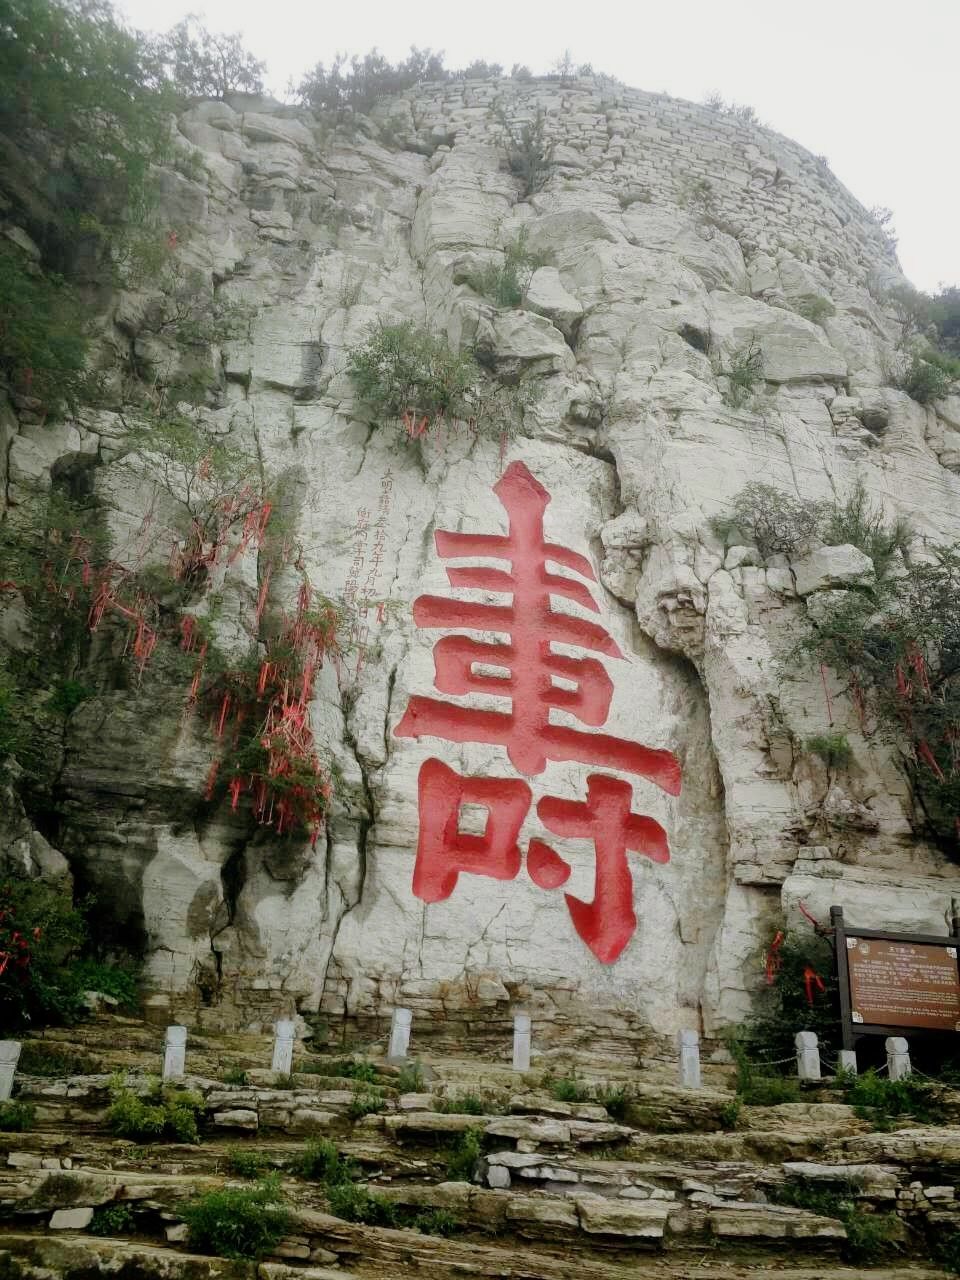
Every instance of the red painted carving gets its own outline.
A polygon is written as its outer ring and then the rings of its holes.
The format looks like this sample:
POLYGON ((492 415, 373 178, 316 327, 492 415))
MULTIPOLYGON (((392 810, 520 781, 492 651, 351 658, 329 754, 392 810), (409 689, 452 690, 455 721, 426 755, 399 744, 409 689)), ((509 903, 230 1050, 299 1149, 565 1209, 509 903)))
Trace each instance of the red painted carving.
MULTIPOLYGON (((557 643, 620 659, 624 655, 607 630, 597 622, 551 608, 551 597, 561 597, 594 614, 600 613, 589 586, 596 579, 588 559, 567 547, 544 540, 543 517, 551 496, 521 462, 513 462, 493 489, 509 517, 506 536, 438 531, 435 545, 442 559, 493 558, 508 562, 509 569, 475 566, 447 568, 450 586, 505 593, 510 604, 484 604, 426 595, 414 601, 413 617, 421 628, 495 632, 502 640, 478 640, 458 633, 441 637, 434 646, 435 688, 445 695, 495 694, 509 700, 509 710, 480 709, 426 696, 414 695, 394 733, 398 736, 501 745, 517 771, 530 777, 542 773, 548 761, 604 766, 645 778, 674 796, 680 792, 680 768, 673 754, 609 735, 553 723, 550 711, 565 711, 590 730, 603 726, 609 714, 614 685, 604 664, 594 656, 572 657, 552 650, 557 643)), ((449 897, 461 871, 512 880, 521 867, 517 835, 529 809, 530 790, 521 780, 463 778, 437 760, 428 760, 420 770, 420 829, 413 891, 427 902, 449 897), (462 804, 482 805, 488 812, 487 827, 482 837, 459 830, 462 804)), ((590 774, 586 803, 544 797, 536 810, 549 832, 593 840, 596 853, 595 894, 591 903, 565 895, 575 928, 601 961, 608 964, 618 957, 636 928, 628 850, 665 862, 669 857, 666 834, 655 820, 631 813, 632 788, 627 782, 601 774, 590 774)), ((527 852, 528 871, 537 886, 553 890, 568 880, 570 869, 548 844, 534 838, 527 852)))

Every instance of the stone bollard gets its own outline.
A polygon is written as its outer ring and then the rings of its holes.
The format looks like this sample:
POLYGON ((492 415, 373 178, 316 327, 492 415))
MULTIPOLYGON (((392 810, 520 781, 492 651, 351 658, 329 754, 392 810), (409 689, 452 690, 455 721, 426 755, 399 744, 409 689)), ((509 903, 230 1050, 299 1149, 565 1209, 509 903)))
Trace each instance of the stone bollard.
POLYGON ((16 1070, 21 1050, 21 1043, 13 1040, 2 1040, 0 1044, 0 1102, 5 1102, 10 1099, 12 1092, 16 1070))
POLYGON ((795 1034, 795 1040, 798 1074, 800 1081, 819 1081, 821 1077, 821 1067, 817 1033, 806 1031, 802 1031, 795 1034))
POLYGON ((912 1072, 907 1039, 900 1037, 888 1037, 885 1042, 887 1058, 888 1078, 893 1081, 910 1076, 912 1072))
POLYGON ((530 1068, 531 1038, 531 1019, 529 1014, 523 1013, 516 1013, 514 1019, 513 1070, 526 1073, 530 1068))
POLYGON ((164 1081, 182 1079, 185 1073, 185 1056, 187 1033, 187 1028, 180 1025, 167 1026, 166 1035, 162 1077, 164 1081))
POLYGON ((699 1089, 701 1085, 701 1071, 699 1045, 699 1035, 697 1031, 687 1029, 679 1031, 679 1085, 684 1088, 699 1089))
POLYGON ((412 1011, 405 1008, 397 1007, 393 1013, 388 1058, 388 1063, 400 1063, 406 1061, 411 1031, 412 1017, 412 1011))
POLYGON ((840 1068, 854 1075, 858 1074, 857 1058, 855 1050, 840 1049, 839 1053, 838 1062, 840 1068))
POLYGON ((275 1025, 275 1037, 272 1064, 272 1072, 285 1076, 290 1074, 292 1070, 295 1033, 295 1023, 291 1020, 279 1020, 275 1025))

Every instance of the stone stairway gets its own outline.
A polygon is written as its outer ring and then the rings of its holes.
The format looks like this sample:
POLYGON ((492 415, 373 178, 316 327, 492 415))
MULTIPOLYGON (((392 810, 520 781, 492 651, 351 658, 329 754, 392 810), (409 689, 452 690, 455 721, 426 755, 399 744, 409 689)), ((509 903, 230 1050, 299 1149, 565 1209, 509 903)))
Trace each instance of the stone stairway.
POLYGON ((370 1046, 364 1069, 358 1056, 298 1052, 293 1075, 278 1081, 262 1064, 270 1061, 270 1041, 262 1036, 191 1036, 184 1085, 203 1097, 200 1143, 138 1142, 114 1136, 107 1121, 112 1072, 125 1071, 128 1086, 144 1090, 161 1060, 162 1031, 134 1020, 105 1017, 79 1028, 49 1033, 24 1055, 28 1065, 45 1051, 63 1074, 18 1074, 17 1099, 34 1107, 35 1128, 0 1135, 0 1251, 0 1278, 67 1277, 249 1276, 252 1265, 189 1253, 181 1206, 192 1196, 225 1186, 252 1186, 237 1175, 237 1154, 276 1175, 291 1214, 285 1237, 258 1266, 264 1280, 421 1276, 428 1280, 467 1276, 532 1280, 625 1280, 629 1277, 884 1277, 945 1276, 929 1259, 933 1236, 960 1227, 954 1183, 960 1175, 960 1127, 911 1127, 878 1134, 824 1087, 812 1087, 803 1102, 742 1109, 729 1131, 731 1089, 717 1068, 702 1091, 680 1090, 652 1072, 579 1073, 577 1083, 609 1103, 558 1101, 538 1070, 520 1076, 503 1064, 428 1055, 411 1092, 409 1075, 383 1061, 382 1046, 370 1046), (330 1140, 351 1165, 353 1179, 408 1227, 366 1225, 333 1214, 328 1185, 298 1173, 299 1161, 318 1139, 330 1140), (852 1244, 840 1217, 778 1202, 784 1185, 818 1191, 845 1188, 864 1215, 892 1214, 893 1234, 881 1263, 845 1262, 852 1244), (92 1214, 105 1206, 126 1207, 115 1236, 91 1235, 92 1214))

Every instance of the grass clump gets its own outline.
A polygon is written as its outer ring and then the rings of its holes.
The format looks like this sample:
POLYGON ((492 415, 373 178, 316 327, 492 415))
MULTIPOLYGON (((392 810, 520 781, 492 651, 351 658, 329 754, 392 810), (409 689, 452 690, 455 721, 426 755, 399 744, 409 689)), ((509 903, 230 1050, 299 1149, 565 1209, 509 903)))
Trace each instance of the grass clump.
POLYGON ((376 1088, 364 1087, 356 1090, 348 1108, 348 1114, 352 1119, 357 1120, 367 1115, 379 1112, 385 1108, 386 1101, 381 1093, 376 1088))
POLYGON ((415 1210, 399 1205, 356 1183, 345 1183, 330 1188, 327 1195, 330 1212, 335 1216, 349 1221, 377 1227, 412 1228, 428 1234, 449 1236, 460 1228, 460 1220, 446 1209, 415 1210))
POLYGON ((418 1093, 424 1090, 425 1084, 423 1068, 418 1060, 413 1062, 405 1064, 401 1069, 397 1079, 397 1089, 402 1093, 418 1093))
POLYGON ((0 1132, 24 1132, 33 1128, 35 1121, 35 1108, 31 1104, 20 1101, 14 1100, 0 1103, 0 1132))
POLYGON ((107 1113, 108 1122, 117 1136, 140 1140, 155 1141, 165 1140, 194 1143, 199 1142, 198 1115, 204 1104, 200 1094, 161 1083, 155 1079, 149 1082, 145 1096, 141 1097, 127 1085, 122 1074, 113 1078, 110 1084, 111 1104, 107 1113))
POLYGON ((349 1159, 342 1157, 335 1145, 326 1138, 309 1143, 294 1165, 294 1171, 302 1178, 323 1183, 329 1186, 339 1186, 351 1182, 355 1175, 355 1166, 349 1159))
POLYGON ((377 1070, 373 1063, 366 1060, 357 1061, 349 1060, 338 1060, 328 1067, 323 1064, 301 1068, 305 1071, 314 1071, 319 1074, 327 1074, 352 1079, 359 1082, 374 1084, 377 1079, 377 1070))
POLYGON ((822 324, 825 319, 832 317, 835 313, 835 308, 831 301, 826 296, 815 294, 804 294, 794 302, 794 310, 804 318, 816 324, 822 324))
POLYGON ((600 1105, 604 1107, 612 1119, 619 1123, 624 1123, 631 1100, 629 1090, 624 1086, 604 1085, 597 1090, 593 1099, 600 1105))
POLYGON ((576 1103, 589 1101, 592 1096, 590 1089, 574 1078, 561 1077, 552 1081, 550 1085, 551 1096, 557 1101, 572 1103, 576 1103))
POLYGON ((99 1206, 95 1210, 88 1231, 93 1234, 103 1236, 119 1236, 128 1233, 132 1230, 134 1222, 134 1214, 130 1206, 126 1204, 111 1204, 99 1206))
POLYGON ((237 1067, 232 1067, 225 1070, 221 1073, 221 1080, 227 1084, 243 1086, 247 1084, 247 1074, 245 1070, 237 1067))
POLYGON ((17 1070, 29 1075, 56 1077, 74 1075, 93 1074, 97 1072, 99 1065, 96 1060, 87 1054, 56 1042, 28 1040, 23 1042, 17 1070))
POLYGON ((788 1205, 824 1216, 839 1219, 845 1228, 847 1237, 841 1252, 847 1261, 857 1263, 872 1263, 883 1257, 900 1235, 901 1227, 896 1215, 889 1213, 874 1213, 866 1211, 856 1200, 857 1185, 849 1180, 833 1187, 812 1186, 795 1179, 788 1179, 782 1186, 775 1188, 771 1194, 776 1203, 788 1205))
POLYGON ((744 1045, 734 1039, 728 1046, 737 1068, 736 1081, 736 1094, 742 1104, 753 1106, 770 1106, 799 1101, 801 1094, 798 1080, 775 1074, 770 1068, 750 1058, 744 1045))
POLYGON ((726 379, 727 385, 723 393, 723 400, 731 407, 737 409, 742 407, 754 392, 764 381, 764 357, 759 342, 755 337, 748 342, 734 350, 725 364, 720 358, 717 364, 717 373, 726 379))
POLYGON ((271 1175, 250 1188, 225 1188, 196 1197, 184 1207, 182 1217, 188 1228, 188 1243, 190 1248, 200 1252, 238 1260, 258 1260, 273 1249, 287 1231, 290 1212, 284 1207, 278 1176, 271 1175))
POLYGON ((856 1116, 869 1121, 879 1131, 888 1131, 895 1127, 895 1122, 909 1120, 924 1124, 942 1124, 946 1118, 936 1086, 910 1076, 896 1081, 879 1075, 872 1068, 860 1075, 844 1077, 841 1083, 847 1103, 853 1105, 856 1116))
POLYGON ((346 1182, 329 1187, 327 1195, 330 1212, 335 1216, 350 1221, 368 1225, 390 1227, 398 1225, 397 1218, 397 1209, 394 1204, 370 1191, 364 1186, 351 1182, 346 1182))
POLYGON ((805 745, 808 752, 817 755, 829 768, 842 768, 847 766, 853 758, 852 749, 846 735, 838 732, 829 734, 815 735, 807 738, 805 745))
POLYGON ((526 289, 535 270, 545 263, 544 255, 530 251, 526 245, 526 232, 522 230, 516 239, 505 246, 503 263, 490 265, 467 276, 467 283, 478 293, 500 306, 517 308, 521 303, 526 289))
POLYGON ((435 1105, 435 1110, 445 1114, 485 1115, 491 1113, 490 1106, 476 1094, 468 1093, 460 1095, 452 1095, 438 1100, 435 1105))
POLYGON ((269 1163, 265 1155, 257 1150, 249 1150, 240 1146, 233 1146, 226 1154, 226 1167, 229 1172, 239 1177, 254 1180, 262 1178, 268 1171, 269 1163))
POLYGON ((448 1151, 446 1156, 447 1180, 468 1182, 472 1181, 478 1162, 482 1154, 482 1130, 478 1128, 468 1128, 460 1137, 456 1145, 448 1151))

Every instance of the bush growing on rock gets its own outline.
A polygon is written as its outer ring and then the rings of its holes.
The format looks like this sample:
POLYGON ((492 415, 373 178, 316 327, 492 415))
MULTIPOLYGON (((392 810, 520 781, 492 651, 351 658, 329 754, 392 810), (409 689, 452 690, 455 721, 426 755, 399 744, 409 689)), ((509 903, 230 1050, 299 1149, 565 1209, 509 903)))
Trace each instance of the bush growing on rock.
POLYGON ((869 590, 846 592, 809 624, 787 661, 800 667, 808 663, 830 667, 844 681, 865 733, 885 735, 904 749, 900 756, 916 797, 919 824, 926 827, 947 854, 960 860, 960 764, 954 748, 960 727, 960 548, 934 548, 934 562, 909 564, 899 576, 888 575, 869 590))
POLYGON ((726 379, 727 386, 723 394, 724 401, 733 408, 738 409, 744 405, 756 389, 764 383, 764 360, 763 353, 758 341, 754 338, 744 345, 734 350, 727 361, 718 358, 716 368, 718 375, 726 379))
POLYGON ((298 1176, 314 1181, 319 1181, 331 1187, 351 1182, 355 1176, 356 1170, 352 1161, 343 1157, 333 1143, 325 1138, 307 1144, 304 1151, 295 1164, 294 1169, 298 1176))
POLYGON ((846 1240, 842 1248, 843 1257, 850 1262, 871 1263, 881 1258, 901 1236, 902 1228, 896 1215, 889 1213, 871 1213, 866 1211, 856 1198, 860 1188, 855 1182, 843 1181, 828 1187, 812 1186, 793 1177, 771 1191, 775 1203, 789 1205, 823 1216, 837 1218, 842 1222, 846 1231, 846 1240))
POLYGON ((473 1180, 477 1165, 482 1155, 482 1141, 483 1131, 479 1128, 468 1128, 460 1137, 457 1143, 447 1154, 446 1162, 448 1180, 469 1182, 473 1180))
POLYGON ((830 768, 841 768, 846 766, 852 758, 852 750, 846 735, 839 733, 810 736, 805 742, 806 750, 816 755, 830 768))
POLYGON ((913 353, 905 369, 895 381, 896 385, 919 403, 925 405, 948 396, 954 382, 960 380, 960 359, 928 349, 920 353, 913 353))
POLYGON ((15 1100, 0 1103, 0 1132, 24 1132, 33 1128, 35 1120, 35 1109, 32 1104, 15 1100))
POLYGON ((134 1222, 134 1214, 132 1209, 128 1204, 122 1204, 103 1205, 96 1208, 88 1229, 91 1234, 103 1236, 119 1236, 131 1232, 134 1222))
POLYGON ((259 94, 263 92, 262 74, 266 66, 244 48, 239 34, 212 33, 191 14, 151 44, 151 51, 160 64, 161 73, 171 84, 176 92, 188 98, 224 98, 233 93, 259 94))
POLYGON ((199 1142, 197 1117, 203 1106, 203 1097, 197 1093, 163 1084, 157 1079, 149 1081, 143 1097, 127 1085, 124 1076, 120 1074, 111 1080, 110 1089, 112 1101, 107 1113, 108 1122, 117 1136, 135 1139, 160 1141, 164 1140, 193 1143, 199 1142))
POLYGON ((539 107, 532 120, 513 120, 503 108, 499 107, 496 112, 496 118, 500 126, 500 143, 505 152, 509 171, 521 182, 521 198, 526 200, 544 188, 556 168, 554 160, 555 143, 548 139, 545 112, 539 107))
POLYGON ((74 1020, 83 1014, 82 992, 70 965, 88 935, 83 917, 64 890, 38 880, 8 880, 0 883, 0 1025, 11 1028, 74 1020))
POLYGON ((467 278, 467 283, 477 292, 499 306, 518 307, 521 303, 526 289, 535 270, 544 264, 544 256, 530 251, 527 247, 525 234, 521 232, 519 236, 504 247, 504 261, 500 264, 491 264, 481 271, 471 273, 467 278))
POLYGON ((714 518, 709 522, 712 530, 727 546, 737 537, 753 543, 764 557, 777 553, 792 554, 806 547, 817 534, 821 518, 821 506, 808 500, 797 499, 765 483, 753 482, 739 492, 729 515, 714 518))
POLYGON ((182 1217, 188 1228, 188 1247, 200 1252, 238 1260, 258 1260, 275 1247, 286 1233, 290 1217, 288 1209, 284 1205, 279 1178, 272 1174, 251 1188, 226 1188, 196 1197, 183 1208, 182 1217))

